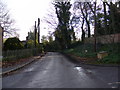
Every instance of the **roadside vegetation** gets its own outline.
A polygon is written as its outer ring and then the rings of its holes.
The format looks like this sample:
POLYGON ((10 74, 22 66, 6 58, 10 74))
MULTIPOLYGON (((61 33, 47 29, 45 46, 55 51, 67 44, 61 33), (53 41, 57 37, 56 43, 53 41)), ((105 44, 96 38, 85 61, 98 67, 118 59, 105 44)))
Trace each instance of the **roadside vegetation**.
POLYGON ((94 52, 94 48, 92 44, 80 44, 72 48, 68 49, 67 49, 63 52, 66 54, 74 55, 77 56, 81 58, 81 60, 86 58, 86 60, 90 60, 89 59, 92 61, 88 63, 92 63, 91 62, 94 64, 120 64, 120 47, 119 49, 120 43, 116 43, 118 44, 103 44, 97 45, 98 47, 97 48, 97 52, 94 52), (102 51, 106 51, 108 54, 109 55, 101 59, 98 59, 97 56, 98 53, 102 51))
POLYGON ((11 38, 8 38, 4 43, 4 45, 2 53, 3 58, 2 59, 2 66, 5 67, 11 66, 25 62, 26 62, 33 58, 38 56, 41 57, 44 53, 42 49, 42 45, 38 44, 36 48, 34 46, 34 42, 30 40, 28 42, 24 43, 17 38, 15 37, 11 38))
MULTIPOLYGON (((90 1, 92 2, 80 2, 76 1, 72 4, 69 2, 55 2, 53 3, 55 12, 58 22, 54 20, 51 20, 51 21, 48 19, 46 20, 48 24, 52 27, 55 25, 54 29, 56 30, 52 33, 51 37, 54 37, 52 36, 53 34, 55 38, 56 39, 51 42, 49 39, 45 47, 46 47, 46 51, 57 51, 61 50, 61 52, 63 52, 72 56, 74 55, 81 58, 78 59, 86 61, 90 60, 93 61, 88 63, 104 64, 102 63, 109 64, 116 64, 120 63, 119 56, 119 47, 120 43, 118 39, 119 38, 120 28, 120 12, 119 14, 120 8, 120 1, 118 2, 109 2, 99 1, 102 2, 98 4, 98 2, 90 1), (105 57, 101 59, 98 59, 97 54, 104 51, 108 53, 108 56, 105 57), (80 36, 81 38, 76 37, 77 32, 76 34, 75 30, 78 30, 81 34, 80 36), (70 11, 71 7, 73 11, 73 12, 70 11), (86 42, 87 38, 89 40, 86 42), (50 45, 51 45, 51 47, 47 46, 50 45), (57 47, 57 50, 54 48, 57 47), (93 26, 94 28, 94 29, 92 28, 93 26), (94 32, 94 34, 91 33, 94 32)), ((48 17, 53 16, 53 12, 52 14, 47 14, 50 16, 48 17)))

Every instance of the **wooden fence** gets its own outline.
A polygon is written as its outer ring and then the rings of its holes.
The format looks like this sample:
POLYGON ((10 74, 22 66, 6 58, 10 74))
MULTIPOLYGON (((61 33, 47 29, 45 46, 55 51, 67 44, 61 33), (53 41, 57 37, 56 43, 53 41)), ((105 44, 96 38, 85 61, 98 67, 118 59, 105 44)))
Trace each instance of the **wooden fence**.
POLYGON ((3 51, 2 55, 3 53, 3 60, 14 60, 28 57, 37 55, 41 53, 41 49, 39 48, 35 48, 33 49, 27 49, 19 50, 15 50, 3 51))

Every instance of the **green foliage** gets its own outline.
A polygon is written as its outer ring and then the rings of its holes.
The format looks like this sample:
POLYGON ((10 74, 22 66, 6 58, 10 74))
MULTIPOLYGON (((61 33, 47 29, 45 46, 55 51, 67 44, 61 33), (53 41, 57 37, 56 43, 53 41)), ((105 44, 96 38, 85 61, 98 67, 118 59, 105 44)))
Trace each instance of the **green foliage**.
POLYGON ((57 51, 61 50, 61 48, 58 42, 54 41, 52 42, 50 42, 45 45, 45 51, 57 51))
POLYGON ((109 55, 101 60, 102 63, 114 63, 115 64, 120 63, 120 43, 117 43, 113 44, 108 44, 102 45, 100 49, 98 50, 101 51, 107 51, 109 55))
MULTIPOLYGON (((93 1, 89 2, 79 2, 75 1, 73 5, 74 5, 73 13, 74 11, 72 22, 74 26, 75 23, 75 26, 78 26, 76 25, 81 26, 76 28, 78 28, 83 34, 84 32, 82 31, 84 30, 82 26, 88 30, 85 31, 91 31, 87 28, 90 28, 87 26, 91 25, 89 26, 93 25, 91 26, 97 25, 93 28, 97 27, 95 28, 97 37, 99 35, 107 35, 116 33, 120 33, 120 2, 113 1, 109 2, 104 2, 101 0, 99 4, 98 2, 95 8, 95 3, 93 1), (90 23, 87 23, 87 19, 88 17, 88 22, 90 23), (94 16, 95 11, 96 9, 96 13, 94 16), (79 29, 81 27, 82 29, 79 29), (103 6, 102 4, 103 2, 103 6), (85 24, 84 22, 85 20, 85 24), (91 13, 92 12, 94 13, 91 13)), ((85 33, 87 35, 89 35, 89 33, 85 33)), ((90 29, 92 30, 91 27, 90 29)))
POLYGON ((118 7, 117 8, 118 4, 117 6, 118 3, 113 4, 111 1, 109 9, 109 17, 110 21, 109 19, 110 27, 109 29, 112 31, 109 33, 113 34, 111 33, 120 33, 120 29, 119 31, 120 27, 120 11, 119 13, 120 9, 120 6, 118 7), (111 27, 112 27, 112 28, 111 29, 111 27))
POLYGON ((38 33, 36 33, 36 41, 35 38, 35 32, 34 31, 32 32, 31 30, 29 33, 28 31, 28 36, 26 37, 27 39, 27 41, 25 45, 25 48, 35 48, 35 40, 36 42, 36 47, 38 48, 39 47, 38 40, 38 33))
POLYGON ((25 47, 30 48, 34 48, 34 40, 28 40, 26 44, 27 46, 25 47))
MULTIPOLYGON (((35 32, 33 31, 34 32, 31 31, 29 32, 28 33, 28 37, 27 35, 28 40, 35 40, 35 32)), ((38 33, 36 33, 36 39, 38 42, 37 38, 38 40, 38 33)))
POLYGON ((49 43, 53 42, 53 37, 52 36, 48 36, 48 39, 49 43))
POLYGON ((42 42, 42 46, 45 52, 46 51, 56 51, 61 49, 59 44, 57 43, 59 42, 54 41, 52 37, 53 36, 48 36, 48 40, 47 41, 47 37, 43 35, 41 40, 42 42))
POLYGON ((116 54, 112 53, 113 54, 108 54, 110 55, 106 57, 101 60, 102 63, 108 63, 119 64, 120 62, 120 54, 116 54))
POLYGON ((71 14, 69 10, 70 10, 71 6, 70 2, 55 2, 54 6, 55 6, 57 16, 59 24, 58 25, 55 32, 55 40, 58 42, 62 49, 67 48, 68 48, 71 42, 70 30, 69 32, 70 29, 69 24, 70 18, 70 14, 71 14))
POLYGON ((93 52, 93 48, 92 44, 83 44, 79 42, 75 42, 77 43, 76 46, 75 46, 72 48, 65 51, 65 53, 71 53, 78 56, 83 57, 96 57, 96 53, 93 52), (86 51, 87 49, 87 53, 86 51))
POLYGON ((9 38, 5 41, 4 46, 4 50, 14 50, 23 49, 23 47, 24 47, 22 43, 18 38, 14 37, 15 38, 9 38))
MULTIPOLYGON (((24 47, 29 49, 30 48, 35 48, 35 41, 33 40, 27 40, 26 45, 25 43, 24 47)), ((38 43, 37 39, 36 41, 36 47, 39 48, 40 46, 38 43)))
POLYGON ((115 64, 120 63, 120 43, 115 43, 117 44, 110 44, 96 45, 99 47, 97 52, 95 54, 94 49, 94 48, 92 44, 80 44, 70 49, 65 50, 64 52, 67 53, 73 54, 77 56, 84 57, 88 57, 86 58, 92 57, 96 57, 98 52, 103 51, 107 51, 108 52, 108 56, 103 58, 104 59, 99 60, 93 63, 100 64, 104 63, 107 64, 115 64), (87 50, 87 52, 84 51, 87 50))
POLYGON ((47 38, 44 34, 41 39, 41 41, 45 46, 48 42, 47 38))

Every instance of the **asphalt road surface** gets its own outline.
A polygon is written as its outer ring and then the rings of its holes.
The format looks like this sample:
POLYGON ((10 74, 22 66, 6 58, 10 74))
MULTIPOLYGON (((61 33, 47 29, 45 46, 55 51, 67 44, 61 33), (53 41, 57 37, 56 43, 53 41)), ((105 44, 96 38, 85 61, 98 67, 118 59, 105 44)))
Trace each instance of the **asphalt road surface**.
POLYGON ((77 64, 70 61, 64 56, 59 53, 52 52, 48 52, 46 55, 39 60, 25 67, 21 70, 20 71, 8 76, 2 78, 3 84, 2 82, 3 88, 117 88, 120 82, 118 82, 118 67, 104 67, 87 65, 77 64))

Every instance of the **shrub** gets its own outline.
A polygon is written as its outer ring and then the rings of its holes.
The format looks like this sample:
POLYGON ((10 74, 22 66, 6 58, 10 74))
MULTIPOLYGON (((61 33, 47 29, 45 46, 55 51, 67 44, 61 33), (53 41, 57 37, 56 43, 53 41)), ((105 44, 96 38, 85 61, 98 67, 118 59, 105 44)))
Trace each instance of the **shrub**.
POLYGON ((23 49, 23 47, 24 47, 22 43, 18 38, 14 37, 13 38, 9 38, 5 41, 4 46, 4 50, 14 50, 23 49))

